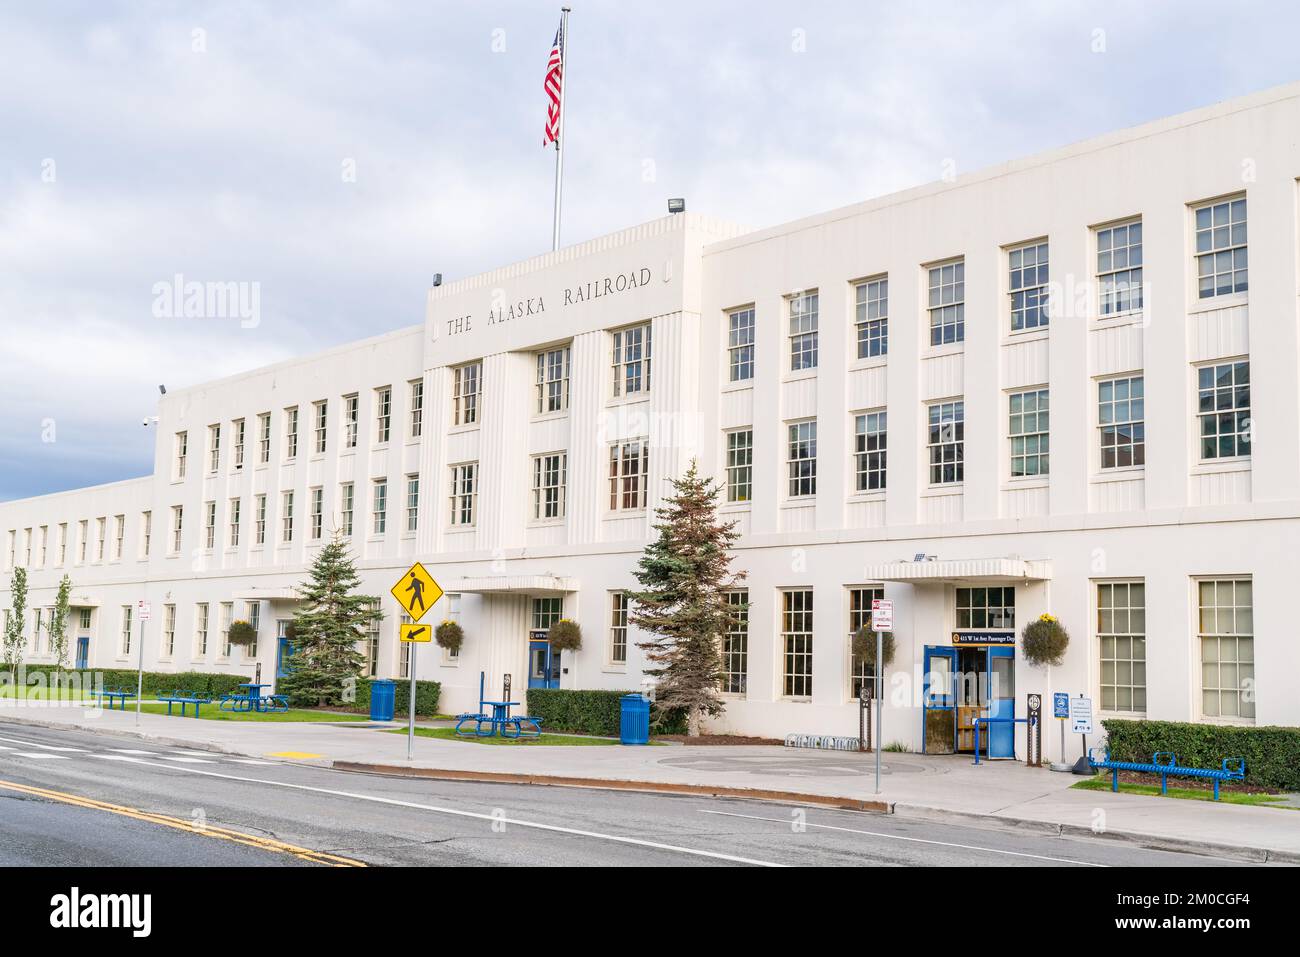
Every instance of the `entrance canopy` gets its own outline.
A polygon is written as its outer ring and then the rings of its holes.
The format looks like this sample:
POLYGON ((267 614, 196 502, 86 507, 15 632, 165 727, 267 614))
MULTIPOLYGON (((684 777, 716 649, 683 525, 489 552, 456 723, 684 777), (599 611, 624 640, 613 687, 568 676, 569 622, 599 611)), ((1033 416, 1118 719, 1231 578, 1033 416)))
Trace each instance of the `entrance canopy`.
POLYGON ((1050 580, 1052 568, 1049 560, 1025 560, 1017 558, 995 558, 907 561, 866 565, 864 580, 870 581, 943 584, 992 583, 1024 583, 1050 580))
POLYGON ((543 574, 539 575, 495 576, 456 579, 441 583, 446 592, 487 595, 496 594, 523 594, 536 596, 557 595, 578 591, 580 584, 576 579, 543 574))

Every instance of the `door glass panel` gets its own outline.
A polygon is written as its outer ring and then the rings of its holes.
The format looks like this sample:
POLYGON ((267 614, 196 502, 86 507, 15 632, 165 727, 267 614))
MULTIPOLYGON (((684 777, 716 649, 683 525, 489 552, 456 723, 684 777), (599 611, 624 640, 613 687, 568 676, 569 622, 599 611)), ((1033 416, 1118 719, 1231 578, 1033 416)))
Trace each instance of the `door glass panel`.
POLYGON ((1014 681, 1014 661, 1010 658, 994 658, 992 662, 992 687, 990 691, 990 696, 997 699, 1013 698, 1015 694, 1014 681))

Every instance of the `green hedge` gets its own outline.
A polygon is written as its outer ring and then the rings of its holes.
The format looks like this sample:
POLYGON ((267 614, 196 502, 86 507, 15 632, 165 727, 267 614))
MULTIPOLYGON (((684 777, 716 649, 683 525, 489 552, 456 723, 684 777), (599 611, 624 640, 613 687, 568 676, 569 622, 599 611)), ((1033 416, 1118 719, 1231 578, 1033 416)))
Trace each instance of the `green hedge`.
POLYGON ((1107 719, 1102 722, 1107 732, 1111 757, 1119 760, 1149 762, 1155 752, 1174 752, 1180 765, 1207 768, 1220 768, 1224 758, 1241 756, 1246 760, 1246 783, 1289 791, 1300 791, 1300 728, 1275 726, 1226 726, 1195 723, 1107 719))
MULTIPOLYGON (((441 687, 439 682, 429 681, 416 681, 416 714, 424 716, 432 716, 439 713, 439 709, 441 687)), ((345 705, 346 710, 369 713, 371 694, 371 679, 365 679, 357 682, 355 702, 345 705)), ((409 713, 410 683, 407 679, 395 679, 395 718, 399 719, 409 713)))
MULTIPOLYGON (((541 718, 543 729, 547 731, 565 731, 616 738, 620 732, 621 697, 633 691, 546 689, 534 688, 527 691, 527 710, 529 715, 541 718)), ((687 729, 685 714, 679 711, 661 713, 656 710, 652 714, 652 731, 659 734, 684 734, 687 729)))
MULTIPOLYGON (((215 697, 236 691, 236 686, 253 680, 247 675, 210 672, 184 672, 168 673, 145 671, 143 675, 143 690, 146 695, 180 689, 204 693, 215 697)), ((138 674, 137 670, 88 668, 82 670, 64 669, 65 676, 70 676, 82 681, 82 690, 95 690, 98 675, 103 675, 103 688, 114 690, 120 688, 134 690, 137 686, 138 674)), ((53 665, 32 664, 24 666, 27 676, 37 673, 49 675, 57 670, 53 665)))

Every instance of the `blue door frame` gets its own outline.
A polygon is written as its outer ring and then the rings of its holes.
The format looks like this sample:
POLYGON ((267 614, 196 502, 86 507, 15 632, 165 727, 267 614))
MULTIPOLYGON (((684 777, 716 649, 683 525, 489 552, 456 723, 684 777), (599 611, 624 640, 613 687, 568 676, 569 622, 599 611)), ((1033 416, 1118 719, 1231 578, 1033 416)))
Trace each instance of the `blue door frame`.
MULTIPOLYGON (((989 700, 989 717, 1015 719, 1014 659, 1014 646, 990 646, 988 650, 987 681, 989 700)), ((1014 758, 1014 723, 997 722, 990 725, 988 756, 992 758, 1014 758)))
POLYGON ((290 660, 295 650, 294 641, 282 637, 278 639, 276 676, 281 679, 293 671, 290 660))
POLYGON ((89 636, 79 636, 77 640, 76 662, 75 667, 78 669, 86 669, 88 666, 89 636))
POLYGON ((534 637, 529 641, 528 688, 560 688, 560 666, 561 652, 552 648, 548 641, 534 637))
POLYGON ((956 732, 955 682, 956 649, 952 647, 938 646, 926 646, 924 653, 923 694, 923 753, 951 753, 955 752, 956 732), (948 739, 953 745, 951 750, 931 752, 927 739, 931 722, 931 713, 946 713, 951 725, 951 733, 948 739), (947 663, 940 665, 940 674, 947 671, 946 687, 942 684, 931 687, 935 661, 947 663))

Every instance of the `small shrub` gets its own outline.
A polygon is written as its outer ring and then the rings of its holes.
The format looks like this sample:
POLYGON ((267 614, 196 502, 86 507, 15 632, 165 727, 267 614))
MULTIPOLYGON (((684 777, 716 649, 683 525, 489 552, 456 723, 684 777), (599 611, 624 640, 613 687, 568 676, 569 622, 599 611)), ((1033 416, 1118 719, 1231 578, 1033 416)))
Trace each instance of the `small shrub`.
POLYGON ((1224 758, 1243 757, 1246 763, 1245 783, 1285 791, 1300 791, 1300 728, 1277 726, 1229 726, 1183 722, 1107 719, 1102 722, 1107 734, 1107 743, 1112 759, 1148 763, 1156 752, 1174 752, 1181 767, 1221 768, 1224 758))
POLYGON ((1069 642, 1069 636, 1066 630, 1054 616, 1045 613, 1037 619, 1026 625, 1022 634, 1022 652, 1029 664, 1037 666, 1061 664, 1069 642))
POLYGON ((563 651, 575 651, 580 650, 582 641, 581 627, 575 622, 569 619, 560 619, 551 626, 548 632, 548 638, 553 648, 563 651))
MULTIPOLYGON (((620 733, 621 715, 621 700, 624 695, 639 693, 634 691, 549 689, 534 688, 528 690, 526 699, 528 714, 542 718, 544 731, 565 731, 616 738, 620 733)), ((657 734, 685 734, 688 729, 685 713, 677 710, 667 711, 651 707, 651 730, 657 734)))
POLYGON ((446 620, 439 624, 435 630, 435 640, 438 645, 453 654, 458 654, 464 640, 464 633, 462 628, 456 621, 446 620))
MULTIPOLYGON (((862 662, 874 669, 877 643, 876 634, 868 625, 863 625, 854 634, 852 640, 852 652, 862 662)), ((886 668, 893 664, 896 651, 896 641, 892 632, 883 632, 881 644, 884 660, 884 664, 886 668)))

